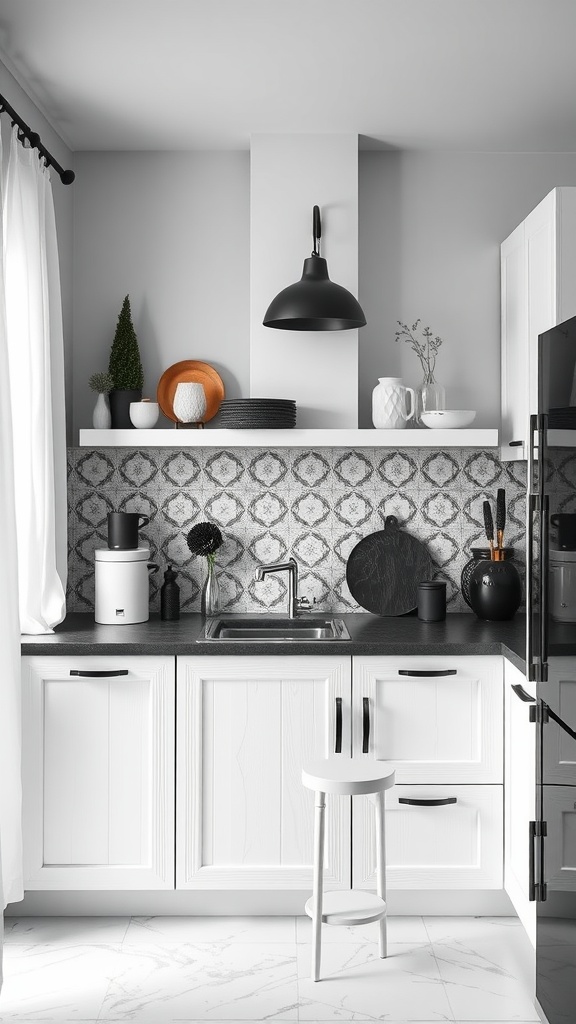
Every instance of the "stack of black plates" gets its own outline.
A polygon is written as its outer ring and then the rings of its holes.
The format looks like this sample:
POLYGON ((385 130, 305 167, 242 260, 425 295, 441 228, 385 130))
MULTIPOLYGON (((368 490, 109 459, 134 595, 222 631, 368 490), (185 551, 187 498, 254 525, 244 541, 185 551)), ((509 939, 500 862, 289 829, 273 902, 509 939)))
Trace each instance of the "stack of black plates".
POLYGON ((293 428, 296 424, 296 404, 294 400, 276 399, 259 399, 252 398, 224 400, 220 405, 219 416, 221 426, 229 428, 244 429, 293 428))

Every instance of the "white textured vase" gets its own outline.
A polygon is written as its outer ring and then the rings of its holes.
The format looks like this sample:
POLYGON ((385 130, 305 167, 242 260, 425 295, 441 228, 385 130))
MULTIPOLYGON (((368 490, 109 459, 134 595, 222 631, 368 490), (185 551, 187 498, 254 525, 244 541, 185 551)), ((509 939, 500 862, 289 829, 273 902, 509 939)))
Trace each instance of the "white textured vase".
POLYGON ((99 393, 93 412, 92 421, 94 429, 109 429, 111 426, 111 414, 107 393, 99 393))
POLYGON ((372 398, 372 416, 374 426, 379 429, 401 429, 406 427, 408 421, 413 418, 415 409, 415 394, 413 389, 402 385, 402 378, 392 377, 379 378, 379 384, 374 388, 372 398))
POLYGON ((173 402, 173 410, 174 414, 181 422, 188 423, 203 423, 207 406, 204 388, 201 383, 189 382, 181 382, 177 384, 173 402))

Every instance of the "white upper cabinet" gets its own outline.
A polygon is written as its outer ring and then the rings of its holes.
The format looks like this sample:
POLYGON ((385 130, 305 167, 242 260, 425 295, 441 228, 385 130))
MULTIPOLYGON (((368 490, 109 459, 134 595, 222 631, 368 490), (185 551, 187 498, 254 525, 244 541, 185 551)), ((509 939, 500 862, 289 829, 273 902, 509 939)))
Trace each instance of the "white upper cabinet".
POLYGON ((501 387, 502 391, 501 456, 504 461, 525 459, 529 416, 537 412, 537 340, 540 333, 576 314, 576 187, 558 187, 551 191, 501 245, 501 387))

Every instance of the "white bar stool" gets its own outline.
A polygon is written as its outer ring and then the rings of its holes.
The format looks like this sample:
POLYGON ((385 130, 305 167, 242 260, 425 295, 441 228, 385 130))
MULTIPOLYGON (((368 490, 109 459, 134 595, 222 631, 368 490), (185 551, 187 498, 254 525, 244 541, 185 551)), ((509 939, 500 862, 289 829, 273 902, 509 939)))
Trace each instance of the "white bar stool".
POLYGON ((387 956, 385 853, 385 791, 395 784, 395 771, 382 761, 336 758, 315 761, 304 766, 302 772, 302 784, 315 792, 314 860, 313 895, 306 903, 305 910, 313 921, 312 980, 319 980, 321 954, 321 923, 336 925, 354 925, 379 921, 379 954, 382 959, 387 956), (374 795, 376 812, 376 861, 377 895, 362 891, 347 890, 331 891, 323 895, 323 873, 326 793, 341 795, 374 795))

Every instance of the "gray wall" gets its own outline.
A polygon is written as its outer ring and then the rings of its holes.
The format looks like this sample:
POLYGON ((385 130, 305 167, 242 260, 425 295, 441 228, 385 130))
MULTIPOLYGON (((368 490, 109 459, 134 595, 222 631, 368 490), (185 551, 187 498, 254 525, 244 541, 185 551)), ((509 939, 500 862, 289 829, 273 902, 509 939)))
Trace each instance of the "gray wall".
MULTIPOLYGON (((66 383, 67 433, 68 444, 72 443, 73 437, 72 431, 73 351, 72 317, 73 259, 72 251, 74 200, 75 185, 67 186, 62 184, 57 173, 53 169, 51 173, 58 239, 61 282, 66 383)), ((74 155, 3 64, 0 61, 0 92, 29 126, 39 133, 44 145, 65 169, 75 169, 74 155)), ((11 125, 9 117, 4 114, 0 120, 5 154, 9 144, 11 125)))
MULTIPOLYGON (((107 367, 109 349, 123 296, 129 292, 145 370, 145 392, 152 397, 162 371, 178 360, 195 357, 213 363, 223 376, 229 397, 249 395, 249 154, 240 152, 205 153, 76 153, 77 181, 74 187, 74 427, 90 426, 93 398, 86 384, 91 372, 107 367)), ((555 185, 576 185, 576 154, 489 154, 362 151, 359 160, 359 295, 369 323, 359 334, 359 426, 371 427, 371 393, 380 375, 398 375, 414 386, 420 382, 420 364, 408 346, 394 343, 397 319, 411 323, 419 317, 444 339, 437 366, 437 378, 446 386, 448 407, 478 409, 477 426, 499 426, 499 243, 555 185)))
POLYGON ((163 371, 177 361, 193 358, 210 362, 222 375, 228 396, 249 395, 249 154, 245 152, 203 153, 78 153, 74 227, 74 428, 90 427, 94 399, 86 382, 95 370, 107 370, 111 342, 124 295, 129 294, 144 370, 144 396, 155 397, 156 385, 163 371))
POLYGON ((500 289, 499 244, 555 185, 576 185, 576 154, 427 153, 407 152, 364 152, 360 154, 359 197, 359 297, 369 323, 360 331, 359 380, 360 426, 371 427, 371 393, 380 375, 402 376, 407 384, 416 385, 421 381, 420 363, 408 345, 394 341, 398 320, 411 324, 418 318, 444 339, 437 365, 437 378, 447 388, 447 408, 478 409, 477 426, 494 427, 500 423, 500 289))

